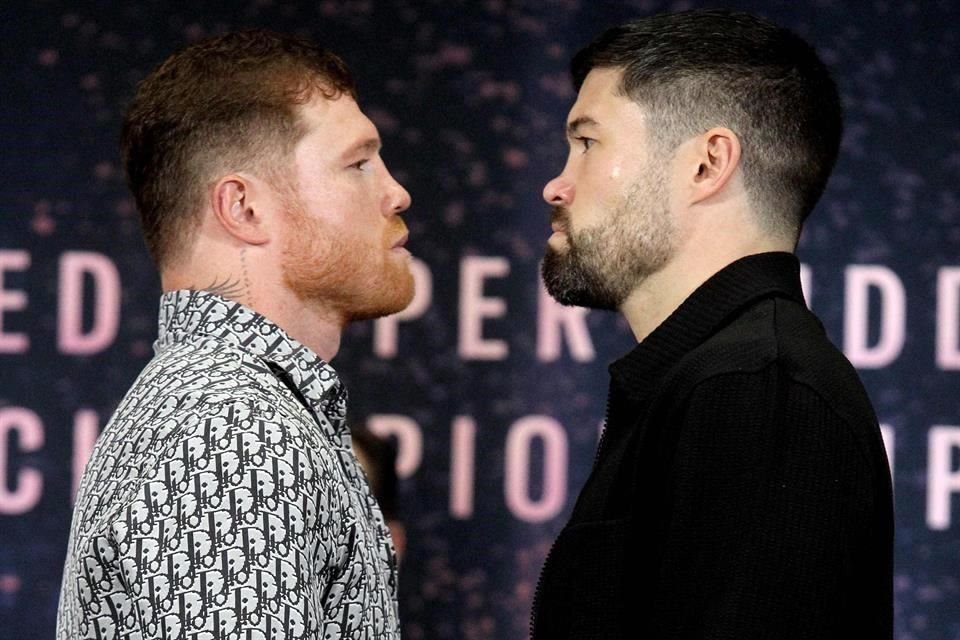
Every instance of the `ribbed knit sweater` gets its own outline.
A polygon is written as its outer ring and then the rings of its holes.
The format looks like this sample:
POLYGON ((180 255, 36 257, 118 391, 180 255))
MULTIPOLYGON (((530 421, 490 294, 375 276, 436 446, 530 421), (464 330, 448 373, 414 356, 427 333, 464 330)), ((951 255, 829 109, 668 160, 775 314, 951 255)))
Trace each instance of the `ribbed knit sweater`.
POLYGON ((607 422, 593 469, 565 526, 546 559, 534 603, 532 634, 535 639, 575 638, 700 639, 720 640, 881 639, 892 638, 892 494, 889 470, 874 411, 853 367, 829 341, 820 323, 803 304, 797 258, 785 252, 743 257, 708 280, 629 354, 612 365, 607 422))

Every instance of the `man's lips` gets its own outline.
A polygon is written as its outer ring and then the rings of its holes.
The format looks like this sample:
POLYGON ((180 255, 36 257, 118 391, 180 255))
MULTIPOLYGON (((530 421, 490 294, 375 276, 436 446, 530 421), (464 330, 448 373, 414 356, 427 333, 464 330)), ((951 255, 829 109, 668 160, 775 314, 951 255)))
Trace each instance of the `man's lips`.
POLYGON ((404 233, 391 247, 391 249, 403 248, 407 242, 409 237, 409 233, 404 233))
POLYGON ((551 209, 550 220, 552 232, 568 234, 569 222, 569 213, 564 209, 559 207, 555 207, 551 209))

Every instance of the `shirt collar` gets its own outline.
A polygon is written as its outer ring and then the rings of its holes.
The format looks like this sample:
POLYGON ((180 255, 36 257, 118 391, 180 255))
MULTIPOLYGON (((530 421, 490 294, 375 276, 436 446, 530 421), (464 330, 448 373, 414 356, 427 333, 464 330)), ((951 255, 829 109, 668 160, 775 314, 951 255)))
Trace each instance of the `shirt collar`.
POLYGON ((160 298, 159 335, 154 347, 157 354, 191 336, 199 335, 212 337, 226 342, 265 361, 273 371, 277 366, 288 376, 294 390, 314 413, 326 416, 336 432, 346 429, 346 390, 334 369, 311 350, 294 339, 268 319, 244 305, 205 291, 179 290, 166 293, 160 298))
POLYGON ((610 365, 609 370, 614 382, 637 400, 651 390, 668 368, 715 333, 747 306, 761 298, 777 296, 788 298, 805 305, 799 275, 799 262, 793 254, 784 252, 773 252, 746 256, 730 264, 710 278, 698 288, 663 322, 628 354, 610 365))

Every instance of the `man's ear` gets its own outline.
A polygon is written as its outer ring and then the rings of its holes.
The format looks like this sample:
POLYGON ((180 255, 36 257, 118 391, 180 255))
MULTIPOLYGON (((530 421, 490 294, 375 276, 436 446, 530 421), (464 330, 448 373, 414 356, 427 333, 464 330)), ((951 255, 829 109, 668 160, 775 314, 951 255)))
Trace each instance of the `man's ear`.
POLYGON ((714 127, 697 138, 693 149, 695 172, 691 177, 692 196, 691 204, 703 201, 722 191, 730 182, 740 165, 741 147, 738 136, 726 127, 714 127))
POLYGON ((268 226, 256 198, 256 186, 250 178, 237 174, 231 174, 220 179, 215 185, 213 191, 213 211, 216 219, 223 229, 236 239, 246 244, 259 245, 266 243, 269 239, 268 226))

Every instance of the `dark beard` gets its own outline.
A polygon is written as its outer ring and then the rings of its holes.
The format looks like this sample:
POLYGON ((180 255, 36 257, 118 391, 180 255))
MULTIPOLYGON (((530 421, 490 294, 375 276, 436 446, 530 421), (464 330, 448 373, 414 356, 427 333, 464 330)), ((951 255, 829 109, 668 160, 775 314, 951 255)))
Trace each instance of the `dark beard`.
POLYGON ((607 310, 618 310, 632 293, 646 278, 662 269, 669 259, 673 250, 673 229, 666 203, 668 198, 659 189, 660 182, 634 184, 617 205, 607 209, 605 222, 574 232, 571 223, 571 214, 565 207, 555 206, 551 212, 551 228, 566 234, 567 249, 558 251, 548 243, 542 267, 542 274, 546 290, 561 304, 607 310))
POLYGON ((584 260, 577 246, 571 243, 567 251, 562 253, 548 246, 541 267, 543 280, 548 293, 560 304, 568 306, 578 306, 606 310, 617 310, 623 302, 623 296, 606 285, 601 275, 589 266, 584 260))

